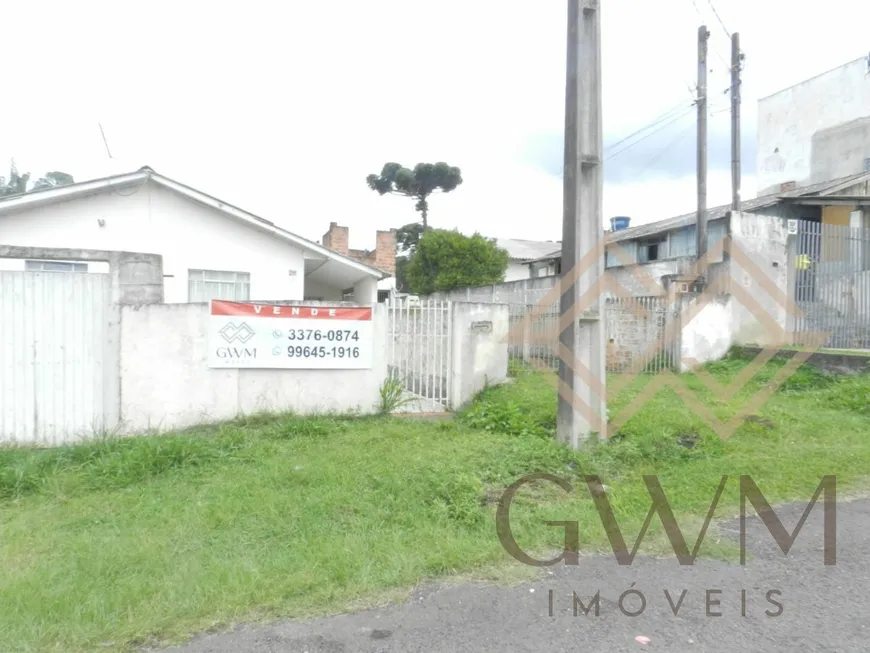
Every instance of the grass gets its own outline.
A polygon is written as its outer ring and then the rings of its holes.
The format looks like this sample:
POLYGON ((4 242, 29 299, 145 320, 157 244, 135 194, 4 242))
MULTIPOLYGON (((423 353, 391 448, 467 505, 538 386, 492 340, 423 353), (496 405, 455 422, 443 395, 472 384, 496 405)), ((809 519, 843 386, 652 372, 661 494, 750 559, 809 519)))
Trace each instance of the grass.
MULTIPOLYGON (((451 422, 422 422, 389 418, 258 416, 170 436, 112 440, 42 451, 0 450, 0 605, 0 651, 112 651, 176 640, 195 632, 238 622, 346 610, 378 598, 391 597, 422 580, 478 570, 525 572, 509 560, 494 535, 493 512, 500 490, 527 472, 546 471, 569 478, 582 472, 601 474, 627 541, 631 544, 650 505, 640 475, 657 473, 691 544, 722 475, 751 474, 770 501, 807 500, 824 474, 837 473, 840 488, 862 488, 870 459, 870 377, 832 378, 803 368, 727 442, 722 442, 668 389, 647 402, 610 443, 574 453, 554 443, 556 396, 548 376, 514 368, 514 383, 487 389, 469 409, 451 422)), ((512 519, 518 542, 528 551, 559 547, 559 528, 540 528, 544 519, 578 520, 584 549, 603 548, 607 540, 589 497, 577 481, 573 495, 545 486, 524 489, 512 519)), ((684 378, 718 414, 725 416, 738 404, 719 401, 692 376, 684 378)), ((733 377, 746 363, 737 357, 708 366, 721 382, 733 377)), ((717 516, 732 515, 738 506, 735 481, 727 485, 717 516)), ((744 396, 765 384, 782 361, 772 361, 746 388, 744 396)), ((612 414, 627 404, 643 382, 642 378, 609 403, 612 414)), ((662 551, 661 533, 653 532, 641 551, 662 551)), ((711 533, 706 553, 724 556, 711 533)))

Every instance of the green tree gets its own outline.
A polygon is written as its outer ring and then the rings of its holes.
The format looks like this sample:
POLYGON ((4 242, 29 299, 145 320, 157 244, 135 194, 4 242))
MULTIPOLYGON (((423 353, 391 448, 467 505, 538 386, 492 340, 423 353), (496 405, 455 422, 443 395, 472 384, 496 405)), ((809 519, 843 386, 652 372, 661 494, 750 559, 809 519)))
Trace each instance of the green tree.
POLYGON ((55 171, 48 172, 42 177, 36 181, 31 189, 31 192, 67 185, 73 184, 74 182, 73 176, 65 172, 55 171))
POLYGON ((395 274, 397 291, 402 292, 410 292, 407 276, 407 267, 411 257, 415 250, 423 231, 422 223, 414 222, 405 225, 398 229, 396 237, 397 241, 396 274, 395 274))
POLYGON ((0 197, 22 194, 74 183, 73 177, 67 173, 56 171, 48 172, 37 180, 30 189, 28 183, 31 176, 30 173, 20 175, 13 160, 10 169, 10 174, 8 179, 0 175, 0 197))
POLYGON ((459 167, 452 167, 442 161, 434 164, 419 163, 411 170, 396 163, 386 163, 380 174, 369 174, 366 179, 369 188, 377 192, 382 196, 389 193, 416 199, 415 210, 421 213, 423 230, 428 229, 428 198, 435 192, 450 192, 456 189, 463 181, 459 167))
POLYGON ((510 260, 507 251, 498 247, 493 239, 488 239, 476 232, 471 238, 456 231, 438 230, 428 230, 421 237, 407 265, 407 278, 411 291, 417 294, 427 294, 439 291, 448 291, 460 287, 491 284, 501 282, 510 260))
POLYGON ((423 232, 423 226, 419 223, 409 223, 398 229, 396 234, 397 248, 401 254, 411 255, 415 249, 423 232))

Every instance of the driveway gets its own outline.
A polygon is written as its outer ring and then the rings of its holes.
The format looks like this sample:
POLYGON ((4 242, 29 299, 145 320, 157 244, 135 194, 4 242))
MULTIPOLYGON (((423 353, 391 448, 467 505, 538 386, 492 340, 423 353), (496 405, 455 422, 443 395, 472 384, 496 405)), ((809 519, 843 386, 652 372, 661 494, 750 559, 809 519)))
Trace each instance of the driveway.
MULTIPOLYGON (((579 567, 544 570, 539 581, 508 588, 474 584, 419 590, 407 602, 386 608, 307 621, 289 621, 269 626, 243 627, 231 633, 205 636, 172 651, 184 653, 423 653, 585 652, 664 651, 696 653, 801 651, 835 653, 870 650, 870 610, 868 554, 870 539, 870 499, 838 504, 837 566, 823 566, 822 503, 817 503, 788 556, 784 556, 757 517, 748 521, 747 548, 751 557, 745 566, 703 560, 691 567, 680 567, 675 558, 658 559, 638 558, 631 567, 619 567, 612 555, 581 558, 579 567), (600 613, 574 616, 572 592, 587 606, 595 592, 600 592, 600 613), (640 590, 647 604, 639 616, 627 616, 642 607, 638 594, 625 596, 620 610, 619 596, 628 589, 640 590), (741 590, 745 590, 745 616, 741 616, 741 590), (684 589, 685 595, 675 617, 672 605, 677 606, 684 589), (638 642, 637 637, 648 637, 648 643, 638 642)), ((776 511, 791 532, 806 504, 781 507, 776 511)), ((734 520, 707 534, 738 538, 739 524, 734 520)))

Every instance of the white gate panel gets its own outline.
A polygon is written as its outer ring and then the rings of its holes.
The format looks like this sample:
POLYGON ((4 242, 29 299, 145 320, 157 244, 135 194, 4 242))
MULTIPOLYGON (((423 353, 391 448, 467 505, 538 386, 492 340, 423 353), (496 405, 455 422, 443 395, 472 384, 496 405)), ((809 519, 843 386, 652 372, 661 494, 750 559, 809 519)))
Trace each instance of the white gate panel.
POLYGON ((388 348, 387 354, 390 372, 399 378, 408 392, 431 402, 443 408, 451 408, 453 356, 452 319, 452 302, 426 299, 422 301, 393 300, 389 305, 388 348))
POLYGON ((62 444, 99 434, 105 427, 104 382, 110 300, 110 280, 108 274, 0 272, 0 442, 31 444, 62 444))

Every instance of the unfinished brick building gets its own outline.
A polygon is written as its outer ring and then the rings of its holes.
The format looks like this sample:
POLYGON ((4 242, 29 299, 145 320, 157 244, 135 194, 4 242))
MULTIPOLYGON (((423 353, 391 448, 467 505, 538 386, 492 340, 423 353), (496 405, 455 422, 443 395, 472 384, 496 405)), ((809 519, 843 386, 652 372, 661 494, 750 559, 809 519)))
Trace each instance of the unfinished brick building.
POLYGON ((329 230, 322 236, 322 245, 331 250, 359 261, 394 276, 396 261, 396 229, 386 231, 378 230, 376 234, 376 245, 374 250, 365 250, 349 249, 349 227, 340 226, 335 222, 331 222, 329 230))

